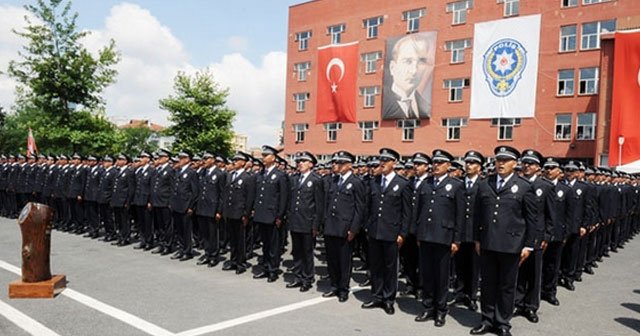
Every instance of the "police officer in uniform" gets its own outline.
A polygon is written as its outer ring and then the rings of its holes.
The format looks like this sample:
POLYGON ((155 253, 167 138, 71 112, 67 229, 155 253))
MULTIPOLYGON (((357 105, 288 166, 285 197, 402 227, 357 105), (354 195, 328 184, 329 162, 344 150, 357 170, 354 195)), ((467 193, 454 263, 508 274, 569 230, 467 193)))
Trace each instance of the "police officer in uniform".
POLYGON ((196 220, 200 229, 200 235, 204 243, 204 253, 197 265, 207 265, 214 268, 219 262, 219 223, 221 219, 222 206, 221 201, 226 174, 218 168, 215 163, 215 156, 209 153, 204 153, 202 157, 203 161, 203 171, 200 176, 199 187, 199 194, 196 205, 196 220))
POLYGON ((151 253, 166 255, 173 253, 174 249, 174 242, 173 235, 174 231, 172 221, 171 210, 169 207, 173 193, 175 172, 171 164, 170 159, 171 153, 165 149, 160 149, 158 152, 157 166, 155 172, 151 178, 151 193, 149 202, 147 206, 152 212, 153 218, 158 228, 157 236, 158 244, 158 248, 151 253))
POLYGON ((390 315, 395 313, 394 304, 397 292, 398 274, 398 253, 407 235, 411 213, 411 187, 405 178, 396 174, 394 168, 400 157, 399 153, 389 148, 382 148, 379 152, 379 158, 382 169, 382 174, 374 179, 369 180, 369 189, 371 194, 368 223, 366 224, 369 241, 369 254, 372 288, 371 286, 372 300, 361 305, 365 309, 378 308, 383 308, 386 313, 390 315))
POLYGON ((586 207, 586 196, 585 192, 589 189, 584 182, 578 180, 580 163, 572 160, 565 165, 565 184, 571 188, 567 202, 569 217, 567 220, 567 240, 562 254, 561 273, 560 284, 564 287, 571 291, 575 290, 574 283, 575 280, 581 241, 587 231, 587 226, 585 221, 586 207))
POLYGON ((256 195, 253 207, 254 213, 253 221, 258 226, 262 243, 263 270, 252 277, 255 279, 268 278, 268 282, 274 282, 278 277, 278 271, 280 264, 280 252, 281 250, 280 229, 283 224, 284 217, 287 205, 288 187, 287 175, 276 167, 276 157, 279 151, 272 147, 266 145, 262 147, 262 162, 264 166, 263 171, 255 175, 256 195))
POLYGON ((460 245, 460 232, 464 222, 464 211, 465 207, 463 183, 459 179, 449 176, 448 171, 454 158, 451 154, 441 149, 437 149, 432 152, 432 176, 425 181, 418 196, 418 215, 416 225, 416 235, 419 242, 420 272, 423 282, 423 304, 426 310, 414 320, 418 322, 423 322, 433 318, 435 327, 444 327, 447 311, 447 297, 449 285, 449 275, 451 264, 451 256, 455 255, 460 245))
POLYGON ((311 170, 318 161, 313 154, 305 151, 297 154, 295 158, 299 173, 290 186, 291 198, 287 214, 287 224, 291 233, 292 245, 292 254, 295 267, 293 268, 294 280, 286 285, 287 289, 300 287, 300 292, 306 292, 311 288, 315 280, 314 255, 313 255, 315 239, 318 234, 324 211, 324 194, 322 178, 311 170))
POLYGON ((94 156, 88 156, 89 167, 87 172, 86 181, 83 194, 84 196, 83 200, 85 207, 85 216, 88 226, 88 234, 85 236, 94 239, 99 237, 100 221, 98 199, 100 191, 100 184, 103 173, 103 168, 97 165, 97 158, 94 156))
POLYGON ((463 303, 469 310, 476 311, 477 307, 478 292, 480 272, 480 262, 479 257, 475 252, 474 229, 474 214, 476 197, 479 183, 482 179, 481 175, 483 163, 485 162, 484 156, 479 152, 475 150, 470 150, 464 154, 464 163, 466 176, 464 178, 464 196, 465 200, 464 219, 464 224, 461 228, 460 237, 460 247, 455 256, 455 266, 458 285, 456 289, 458 295, 456 302, 463 303))
POLYGON ((223 265, 223 270, 235 270, 236 274, 241 274, 245 272, 247 267, 246 263, 245 232, 246 227, 249 223, 251 212, 255 197, 255 178, 244 169, 245 164, 250 160, 250 156, 243 152, 239 151, 232 157, 233 171, 227 177, 223 197, 222 215, 227 224, 231 249, 230 259, 223 265))
POLYGON ((481 302, 482 322, 471 330, 472 336, 494 332, 501 336, 510 335, 510 320, 514 312, 515 292, 519 265, 528 257, 536 244, 536 216, 535 193, 529 182, 515 175, 515 167, 520 154, 516 149, 508 146, 495 147, 496 175, 479 182, 476 200, 475 220, 476 224, 476 251, 480 254, 481 264, 481 302))
POLYGON ((365 201, 365 188, 360 179, 352 174, 352 165, 355 160, 354 155, 346 151, 339 151, 333 155, 336 177, 330 184, 326 196, 326 202, 324 234, 327 253, 327 261, 332 290, 323 294, 323 298, 337 296, 340 302, 348 301, 349 286, 352 266, 352 247, 351 243, 358 232, 366 216, 365 201))
POLYGON ((190 161, 191 157, 190 153, 183 151, 178 154, 179 164, 176 170, 173 192, 171 199, 170 206, 172 213, 173 221, 176 232, 176 236, 179 240, 181 247, 179 251, 170 258, 177 259, 181 261, 185 261, 193 258, 193 237, 192 217, 198 195, 198 179, 196 170, 192 169, 190 161))
POLYGON ((129 159, 125 154, 121 154, 117 157, 116 164, 117 174, 114 181, 110 204, 113 212, 116 226, 118 229, 118 240, 111 245, 126 246, 131 244, 130 238, 131 228, 129 213, 130 205, 134 195, 135 187, 135 180, 134 173, 128 165, 129 159))

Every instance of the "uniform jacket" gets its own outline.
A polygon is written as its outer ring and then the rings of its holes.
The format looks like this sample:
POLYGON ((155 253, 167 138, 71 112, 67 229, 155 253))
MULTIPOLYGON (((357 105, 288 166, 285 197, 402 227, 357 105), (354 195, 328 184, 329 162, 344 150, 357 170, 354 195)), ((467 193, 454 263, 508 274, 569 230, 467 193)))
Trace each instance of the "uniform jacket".
POLYGON ((170 202, 173 194, 175 171, 168 163, 163 167, 158 167, 152 177, 151 182, 151 189, 150 202, 153 207, 169 207, 170 202))
POLYGON ((233 179, 233 172, 228 172, 223 195, 223 200, 222 213, 225 218, 234 219, 240 219, 243 217, 249 217, 255 198, 255 177, 251 175, 246 171, 242 171, 233 179))
POLYGON ((418 197, 418 215, 416 223, 416 236, 419 241, 449 245, 454 242, 460 242, 460 232, 464 222, 465 204, 463 183, 459 180, 446 176, 434 189, 434 177, 430 177, 423 181, 421 185, 418 197))
POLYGON ((123 168, 116 168, 118 170, 113 187, 113 192, 111 196, 110 207, 125 207, 129 205, 132 201, 135 189, 135 179, 133 170, 129 167, 123 168))
POLYGON ((314 173, 310 173, 301 183, 294 179, 290 185, 290 192, 291 196, 287 216, 287 224, 290 231, 298 233, 312 233, 313 230, 319 230, 324 211, 324 201, 323 179, 318 175, 314 173))
POLYGON ((351 173, 348 178, 339 186, 339 177, 332 181, 326 194, 324 235, 330 236, 346 238, 350 230, 355 235, 361 227, 366 216, 365 201, 365 188, 361 180, 351 173))
POLYGON ((208 169, 201 174, 199 181, 199 193, 196 205, 196 214, 200 216, 211 217, 211 218, 215 217, 216 213, 222 213, 222 208, 221 199, 226 181, 226 174, 217 167, 211 171, 208 169))
POLYGON ((133 198, 132 205, 139 206, 145 206, 145 208, 150 201, 152 186, 152 178, 156 170, 149 164, 143 171, 141 167, 137 169, 134 175, 136 183, 135 184, 135 190, 133 198))
POLYGON ((571 215, 569 206, 568 205, 569 201, 568 201, 571 196, 571 188, 564 183, 558 182, 551 191, 552 200, 551 207, 551 211, 549 211, 555 215, 551 218, 551 225, 546 227, 544 240, 548 242, 561 242, 566 239, 568 234, 567 225, 571 215))
POLYGON ((84 193, 84 200, 90 202, 97 202, 99 197, 100 189, 100 182, 102 177, 104 173, 104 167, 97 165, 88 169, 84 193))
POLYGON ((182 213, 186 213, 188 209, 195 209, 195 205, 198 195, 198 179, 197 172, 190 167, 185 168, 187 169, 180 168, 175 171, 173 194, 171 198, 170 207, 173 212, 182 213))
POLYGON ((255 184, 256 188, 253 208, 255 212, 254 215, 254 222, 273 224, 276 219, 283 219, 287 208, 288 188, 288 177, 286 174, 275 167, 273 167, 270 172, 264 170, 255 175, 255 184))
POLYGON ((409 182, 403 177, 399 175, 395 175, 388 183, 383 190, 381 184, 382 176, 377 176, 372 179, 368 179, 368 187, 364 189, 369 191, 370 204, 368 209, 369 219, 366 225, 368 236, 372 239, 387 241, 395 241, 399 235, 406 238, 412 214, 411 201, 412 191, 409 182))

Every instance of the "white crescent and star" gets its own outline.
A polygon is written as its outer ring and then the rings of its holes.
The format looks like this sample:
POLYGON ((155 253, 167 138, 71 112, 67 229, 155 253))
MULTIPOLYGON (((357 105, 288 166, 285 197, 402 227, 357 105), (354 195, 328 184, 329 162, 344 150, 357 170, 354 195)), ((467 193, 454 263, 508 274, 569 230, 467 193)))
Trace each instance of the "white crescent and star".
POLYGON ((339 83, 342 79, 344 75, 345 71, 345 65, 343 61, 341 59, 337 58, 332 58, 327 65, 326 70, 326 77, 329 82, 331 82, 331 88, 333 93, 337 92, 337 83, 339 83), (330 77, 331 70, 333 66, 337 66, 338 67, 340 71, 340 75, 337 81, 333 81, 330 77))

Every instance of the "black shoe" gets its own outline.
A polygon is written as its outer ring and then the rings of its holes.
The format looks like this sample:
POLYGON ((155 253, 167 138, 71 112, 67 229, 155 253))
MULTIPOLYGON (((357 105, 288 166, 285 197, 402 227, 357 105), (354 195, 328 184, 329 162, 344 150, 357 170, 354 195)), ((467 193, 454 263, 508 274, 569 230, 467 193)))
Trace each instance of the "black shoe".
POLYGON ((196 264, 197 265, 202 265, 209 264, 210 262, 210 260, 206 258, 200 258, 196 264))
POLYGON ((300 292, 305 292, 309 291, 312 287, 311 285, 302 285, 300 288, 300 292))
POLYGON ((434 322, 434 326, 437 327, 443 327, 445 324, 445 320, 446 314, 444 313, 438 313, 435 318, 434 322))
POLYGON ((261 272, 252 276, 254 277, 252 278, 257 279, 261 279, 269 277, 269 275, 265 272, 261 272))
POLYGON ((522 316, 524 316, 529 322, 534 323, 538 323, 539 319, 537 313, 534 311, 530 309, 524 309, 526 310, 522 311, 522 316))
POLYGON ((212 268, 218 265, 219 264, 219 260, 216 258, 217 259, 213 259, 209 260, 208 267, 211 268, 212 268))
POLYGON ((180 262, 189 260, 193 258, 193 255, 191 254, 184 254, 179 260, 180 262))
POLYGON ((574 281, 578 282, 582 282, 582 278, 581 275, 577 275, 574 280, 574 281))
POLYGON ((222 268, 223 271, 227 271, 237 269, 237 266, 233 263, 225 263, 222 268))
POLYGON ((278 275, 274 273, 275 274, 270 274, 268 277, 267 282, 271 283, 276 281, 278 279, 278 275))
POLYGON ((415 295, 415 288, 411 285, 407 285, 405 289, 400 293, 405 296, 414 295, 415 295))
POLYGON ((131 244, 132 243, 128 240, 124 240, 126 241, 123 241, 117 246, 122 247, 127 246, 131 244))
POLYGON ((597 268, 599 267, 597 263, 595 262, 597 261, 593 261, 588 265, 592 267, 590 268, 597 268))
POLYGON ((501 336, 510 336, 512 335, 507 327, 501 327, 496 330, 496 335, 501 336))
POLYGON ((415 318, 414 321, 419 322, 423 322, 427 321, 436 317, 436 314, 434 310, 426 310, 420 315, 415 318))
POLYGON ((287 284, 286 287, 287 288, 296 288, 301 287, 304 285, 300 282, 299 282, 295 281, 297 282, 292 282, 287 284))
POLYGON ((574 291, 575 289, 575 285, 574 287, 573 282, 566 279, 561 284, 563 287, 570 291, 574 291))
POLYGON ((322 293, 322 297, 327 298, 331 297, 338 296, 338 291, 336 290, 332 290, 334 291, 327 292, 323 294, 322 293))
POLYGON ((120 240, 116 241, 115 241, 110 244, 113 246, 120 246, 121 242, 120 240))
POLYGON ((331 275, 328 274, 320 276, 320 280, 329 280, 330 278, 330 276, 331 275))
POLYGON ((614 253, 617 253, 618 251, 617 247, 613 247, 615 248, 611 248, 610 251, 614 253))
POLYGON ((235 271, 236 274, 238 275, 243 273, 247 270, 243 267, 238 267, 235 271))
POLYGON ((368 265, 364 264, 361 265, 353 269, 356 271, 364 271, 368 269, 368 265))
POLYGON ((171 255, 170 259, 175 260, 180 259, 185 255, 181 252, 179 252, 175 253, 172 257, 171 255))
POLYGON ((338 294, 338 301, 342 303, 346 302, 348 299, 348 292, 346 292, 338 294))
POLYGON ((470 299, 467 305, 468 310, 473 311, 477 311, 478 307, 477 301, 476 300, 472 300, 470 299))
POLYGON ((202 261, 208 258, 207 254, 202 254, 198 259, 198 261, 202 261))
POLYGON ((384 306, 383 302, 377 301, 373 301, 373 300, 362 304, 360 308, 364 309, 383 308, 384 306))
POLYGON ((140 244, 135 246, 132 248, 138 250, 140 249, 144 249, 146 248, 146 244, 140 244))
POLYGON ((593 269, 591 265, 586 265, 583 270, 584 272, 584 273, 588 274, 593 275, 594 273, 593 269))
POLYGON ((162 256, 165 256, 170 254, 172 253, 171 249, 166 248, 164 249, 160 252, 161 257, 162 256))
POLYGON ((470 330, 470 334, 473 335, 483 335, 493 331, 493 328, 485 324, 481 324, 477 326, 470 330))
POLYGON ((393 302, 387 302, 385 303, 383 308, 386 314, 391 315, 393 315, 395 312, 395 310, 393 302))
POLYGON ((359 284, 359 286, 364 287, 370 286, 371 285, 371 281, 370 279, 366 279, 366 280, 359 284))
POLYGON ((541 297, 542 299, 555 306, 559 306, 560 304, 558 300, 555 295, 553 296, 549 295, 545 295, 541 297))
POLYGON ((155 245, 151 244, 147 244, 143 250, 145 251, 149 251, 155 248, 155 245))

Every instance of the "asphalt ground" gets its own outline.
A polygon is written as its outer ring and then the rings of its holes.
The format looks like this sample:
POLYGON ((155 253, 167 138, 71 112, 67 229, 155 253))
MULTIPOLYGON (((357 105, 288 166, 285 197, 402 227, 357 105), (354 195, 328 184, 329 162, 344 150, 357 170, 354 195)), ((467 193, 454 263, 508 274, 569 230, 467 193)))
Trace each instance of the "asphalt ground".
MULTIPOLYGON (((241 275, 221 270, 221 264, 214 269, 196 265, 196 260, 180 262, 129 247, 118 247, 72 234, 53 231, 51 261, 53 274, 66 274, 69 287, 54 299, 9 299, 7 294, 0 296, 0 335, 182 335, 271 335, 286 336, 339 334, 344 335, 464 335, 481 320, 479 313, 452 306, 444 328, 434 328, 433 322, 417 323, 412 319, 423 310, 414 297, 398 297, 395 316, 386 315, 381 309, 363 310, 359 306, 370 298, 368 290, 355 287, 364 277, 363 272, 354 272, 352 284, 354 292, 346 303, 339 303, 335 298, 325 299, 320 294, 328 289, 328 282, 320 280, 310 292, 302 293, 295 289, 286 289, 283 277, 273 283, 252 279, 250 271, 241 275)), ((562 305, 555 307, 543 302, 539 312, 540 322, 533 325, 520 316, 512 319, 513 335, 640 335, 640 245, 636 239, 600 263, 595 275, 584 274, 574 293, 559 287, 558 298, 562 305)), ((17 221, 1 218, 0 223, 0 282, 8 294, 8 283, 19 278, 21 238, 17 221)), ((318 274, 326 274, 326 265, 317 261, 318 274)), ((285 254, 285 265, 290 265, 290 254, 285 254)))

